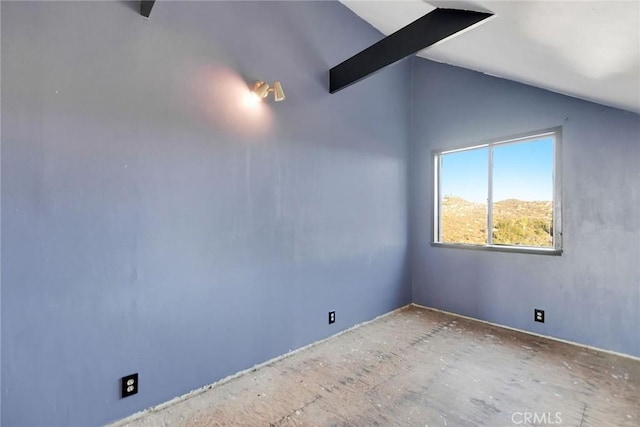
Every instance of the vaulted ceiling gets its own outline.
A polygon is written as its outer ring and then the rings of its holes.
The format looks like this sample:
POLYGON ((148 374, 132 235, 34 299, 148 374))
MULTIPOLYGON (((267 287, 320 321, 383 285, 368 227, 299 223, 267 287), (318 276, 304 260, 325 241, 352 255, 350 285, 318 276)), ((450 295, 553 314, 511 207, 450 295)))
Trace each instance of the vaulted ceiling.
POLYGON ((447 1, 397 0, 393 1, 341 0, 342 3, 385 35, 389 35, 437 7, 464 9, 495 13, 495 17, 477 27, 419 52, 421 57, 482 72, 610 106, 640 112, 640 1, 497 1, 477 0, 463 1, 451 0, 447 1))

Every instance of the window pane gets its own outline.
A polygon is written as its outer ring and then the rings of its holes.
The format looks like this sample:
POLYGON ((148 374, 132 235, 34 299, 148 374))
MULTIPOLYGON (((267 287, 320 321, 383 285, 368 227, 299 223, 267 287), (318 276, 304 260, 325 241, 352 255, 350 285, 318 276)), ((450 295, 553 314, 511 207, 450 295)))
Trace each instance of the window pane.
POLYGON ((553 247, 553 175, 554 153, 553 138, 547 137, 538 140, 493 146, 493 245, 514 245, 544 247, 553 247))
POLYGON ((475 149, 445 154, 441 156, 440 183, 441 229, 441 243, 486 244, 487 213, 486 205, 488 190, 488 148, 475 149))

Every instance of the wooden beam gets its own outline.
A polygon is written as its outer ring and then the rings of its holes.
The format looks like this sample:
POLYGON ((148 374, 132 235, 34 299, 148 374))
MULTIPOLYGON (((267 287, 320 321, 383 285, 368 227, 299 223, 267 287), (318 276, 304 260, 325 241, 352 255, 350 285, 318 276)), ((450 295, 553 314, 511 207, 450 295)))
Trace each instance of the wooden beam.
POLYGON ((478 12, 454 9, 444 9, 438 8, 418 19, 331 69, 329 75, 329 92, 334 93, 345 88, 393 63, 400 60, 459 32, 490 17, 491 13, 478 12))
POLYGON ((140 12, 142 16, 148 18, 154 5, 155 1, 156 0, 141 0, 140 8, 140 12))

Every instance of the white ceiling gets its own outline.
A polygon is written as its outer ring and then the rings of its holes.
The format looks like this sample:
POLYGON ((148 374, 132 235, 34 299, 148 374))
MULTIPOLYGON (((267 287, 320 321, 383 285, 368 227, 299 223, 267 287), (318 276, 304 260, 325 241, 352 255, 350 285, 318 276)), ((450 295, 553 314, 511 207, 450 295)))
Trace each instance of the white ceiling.
POLYGON ((540 1, 435 0, 427 2, 420 0, 340 0, 343 4, 385 35, 389 35, 437 7, 442 7, 493 12, 495 16, 476 27, 419 52, 421 57, 474 70, 631 111, 640 112, 640 1, 540 1))

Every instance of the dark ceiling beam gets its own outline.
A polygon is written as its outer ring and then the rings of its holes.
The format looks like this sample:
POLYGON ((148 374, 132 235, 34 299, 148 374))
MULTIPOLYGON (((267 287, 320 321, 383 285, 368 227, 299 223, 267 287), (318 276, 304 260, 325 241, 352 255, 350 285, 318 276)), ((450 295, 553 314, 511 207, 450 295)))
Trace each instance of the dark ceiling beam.
POLYGON ((438 8, 418 19, 331 69, 329 73, 329 86, 330 93, 334 93, 349 86, 389 65, 398 61, 459 32, 490 17, 492 13, 487 13, 454 9, 446 9, 438 8))
POLYGON ((148 18, 154 5, 155 1, 156 0, 141 0, 140 5, 140 11, 141 15, 147 18, 148 18))

